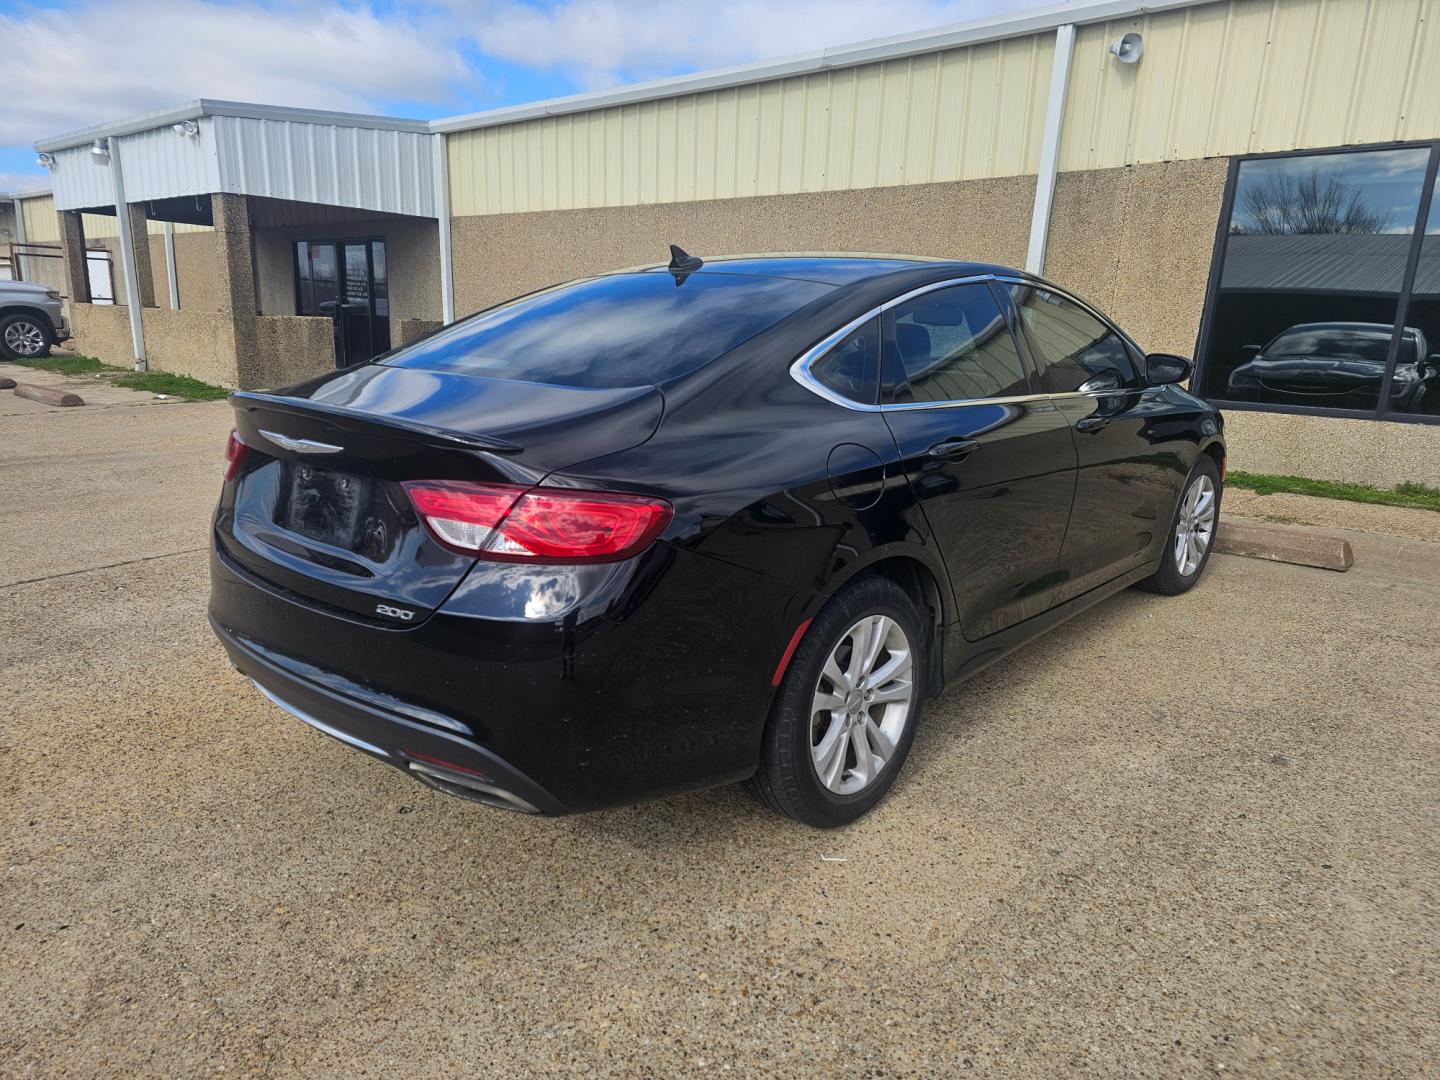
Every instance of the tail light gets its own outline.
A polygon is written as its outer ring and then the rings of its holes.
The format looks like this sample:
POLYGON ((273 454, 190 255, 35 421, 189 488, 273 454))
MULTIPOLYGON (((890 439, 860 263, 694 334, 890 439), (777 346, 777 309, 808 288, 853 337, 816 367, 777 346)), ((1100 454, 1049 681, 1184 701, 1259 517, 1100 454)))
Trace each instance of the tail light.
POLYGON ((242 463, 247 447, 236 431, 232 430, 228 438, 225 449, 223 478, 227 482, 234 479, 242 463))
POLYGON ((641 496, 448 481, 406 482, 407 494, 437 541, 452 550, 493 560, 545 563, 589 563, 617 561, 635 555, 649 545, 672 519, 672 509, 666 501, 641 496))

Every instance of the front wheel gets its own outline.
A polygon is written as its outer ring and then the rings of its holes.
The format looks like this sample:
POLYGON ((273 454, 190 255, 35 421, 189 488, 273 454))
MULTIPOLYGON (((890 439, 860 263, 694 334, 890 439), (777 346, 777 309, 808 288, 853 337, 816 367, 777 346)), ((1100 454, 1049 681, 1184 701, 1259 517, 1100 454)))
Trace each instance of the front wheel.
POLYGON ((1176 511, 1160 566, 1155 574, 1140 583, 1141 587, 1165 595, 1175 595, 1188 590, 1198 581, 1208 561, 1219 520, 1219 511, 1223 487, 1218 468, 1209 454, 1202 454, 1189 478, 1176 511))
POLYGON ((0 357, 15 360, 35 359, 49 355, 52 343, 52 332, 42 319, 32 315, 21 313, 0 318, 0 357))
POLYGON ((798 646, 779 688, 765 733, 759 770, 746 786, 759 802, 813 827, 830 828, 853 822, 872 808, 890 788, 907 756, 920 715, 926 671, 925 640, 920 618, 909 596, 891 580, 869 577, 846 586, 817 615, 798 646))

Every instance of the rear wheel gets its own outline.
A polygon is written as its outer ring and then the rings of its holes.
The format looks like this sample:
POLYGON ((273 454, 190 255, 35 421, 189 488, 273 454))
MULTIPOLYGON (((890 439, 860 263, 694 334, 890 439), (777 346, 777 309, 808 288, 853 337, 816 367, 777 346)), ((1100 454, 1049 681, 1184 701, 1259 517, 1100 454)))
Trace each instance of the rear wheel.
POLYGON ((921 711, 925 666, 925 642, 921 621, 912 601, 899 586, 883 578, 867 578, 844 587, 817 615, 796 650, 777 695, 765 733, 760 768, 746 786, 760 802, 806 824, 825 829, 855 821, 878 802, 894 782, 910 748, 921 711))
POLYGON ((26 313, 20 313, 0 317, 0 355, 7 359, 28 359, 48 356, 51 347, 53 336, 50 328, 43 319, 26 313))
POLYGON ((1189 478, 1176 511, 1160 567, 1155 574, 1140 583, 1141 587, 1165 595, 1175 595, 1188 590, 1198 581, 1208 561, 1218 525, 1222 486, 1218 468, 1208 454, 1202 454, 1189 478))

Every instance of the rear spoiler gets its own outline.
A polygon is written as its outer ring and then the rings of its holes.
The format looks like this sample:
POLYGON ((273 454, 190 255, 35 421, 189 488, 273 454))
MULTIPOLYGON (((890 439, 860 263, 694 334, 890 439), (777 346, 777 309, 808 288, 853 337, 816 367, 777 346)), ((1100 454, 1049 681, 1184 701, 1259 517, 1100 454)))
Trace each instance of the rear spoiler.
POLYGON ((518 454, 524 447, 511 441, 435 427, 391 416, 378 417, 352 409, 312 400, 248 391, 235 391, 228 398, 235 409, 275 411, 299 415, 322 415, 344 429, 382 428, 393 433, 398 430, 421 436, 432 443, 447 444, 457 449, 485 451, 502 454, 518 454))

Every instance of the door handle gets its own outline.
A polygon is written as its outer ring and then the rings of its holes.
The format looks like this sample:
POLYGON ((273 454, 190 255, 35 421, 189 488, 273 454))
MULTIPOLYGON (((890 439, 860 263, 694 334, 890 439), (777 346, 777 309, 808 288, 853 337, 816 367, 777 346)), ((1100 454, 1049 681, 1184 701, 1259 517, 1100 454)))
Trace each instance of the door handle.
POLYGON ((977 440, 953 437, 941 441, 931 446, 927 451, 928 457, 946 459, 962 459, 980 448, 980 444, 977 440))
POLYGON ((1096 416, 1089 416, 1078 421, 1075 426, 1077 430, 1084 432, 1097 432, 1108 426, 1109 422, 1107 418, 1096 416))

